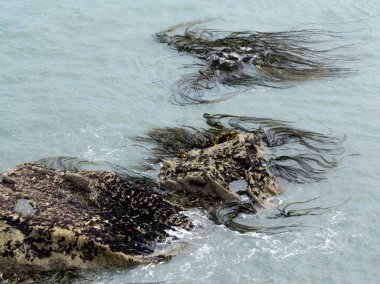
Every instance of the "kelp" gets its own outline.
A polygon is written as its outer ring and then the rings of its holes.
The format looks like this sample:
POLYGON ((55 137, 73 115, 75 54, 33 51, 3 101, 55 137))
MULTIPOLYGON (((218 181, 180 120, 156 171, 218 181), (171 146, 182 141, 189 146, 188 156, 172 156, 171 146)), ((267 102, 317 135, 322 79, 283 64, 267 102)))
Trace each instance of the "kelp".
POLYGON ((246 233, 250 232, 270 234, 275 234, 293 231, 298 231, 305 226, 297 224, 288 224, 272 226, 254 225, 243 224, 236 221, 236 218, 242 214, 256 214, 257 210, 249 203, 229 203, 227 204, 221 204, 210 211, 210 215, 212 220, 217 224, 223 225, 232 230, 241 233, 246 233))
MULTIPOLYGON (((256 214, 257 211, 253 205, 249 203, 233 203, 221 204, 209 211, 211 218, 216 224, 223 225, 232 230, 241 233, 253 232, 257 233, 276 234, 287 232, 301 231, 302 229, 314 227, 295 221, 290 223, 281 221, 281 219, 285 219, 298 217, 313 216, 321 215, 337 208, 347 202, 347 200, 341 204, 325 207, 308 205, 312 202, 321 198, 321 196, 309 199, 309 200, 291 202, 278 206, 276 212, 263 217, 265 219, 271 219, 278 220, 277 225, 267 225, 243 223, 236 220, 241 214, 256 214), (303 204, 303 208, 298 208, 296 207, 303 204)), ((250 223, 254 223, 255 219, 253 218, 250 223)))
POLYGON ((233 129, 220 129, 216 128, 204 129, 199 129, 188 126, 182 127, 175 127, 155 128, 148 130, 145 136, 141 136, 133 137, 132 140, 145 143, 157 145, 151 149, 152 157, 147 158, 147 161, 152 164, 158 163, 166 158, 176 156, 181 157, 185 156, 187 152, 195 148, 202 149, 231 140, 236 136, 237 132, 233 129))
MULTIPOLYGON (((201 128, 184 125, 180 127, 164 128, 155 128, 147 132, 145 136, 136 137, 135 140, 150 145, 151 156, 147 160, 150 164, 161 162, 162 168, 171 166, 165 162, 172 159, 186 158, 188 152, 197 149, 202 149, 230 141, 239 134, 253 133, 265 148, 267 163, 267 168, 275 177, 291 183, 321 182, 326 179, 326 175, 329 170, 338 166, 339 162, 336 157, 344 153, 341 144, 345 138, 296 128, 289 122, 265 118, 219 114, 203 114, 207 127, 201 128)), ((223 224, 227 227, 240 232, 283 232, 287 230, 297 230, 303 226, 295 225, 287 225, 267 228, 244 225, 234 221, 240 213, 255 214, 257 209, 251 201, 245 202, 215 202, 212 198, 201 196, 194 191, 184 196, 177 192, 166 192, 166 198, 186 208, 198 207, 205 208, 216 224, 223 224)), ((306 209, 290 209, 292 204, 279 209, 279 215, 275 215, 276 218, 319 214, 330 208, 313 207, 306 209)))
POLYGON ((341 155, 344 151, 340 145, 345 139, 345 137, 339 137, 301 129, 291 126, 288 122, 263 118, 240 116, 217 114, 213 115, 205 114, 207 124, 218 129, 229 127, 239 132, 249 132, 257 135, 268 150, 280 154, 273 154, 268 160, 268 166, 271 172, 276 176, 284 179, 289 182, 300 183, 315 181, 321 181, 325 179, 325 175, 328 170, 337 166, 339 162, 335 157, 341 155))
POLYGON ((335 57, 330 53, 339 47, 333 47, 326 49, 316 49, 318 45, 331 42, 332 40, 344 38, 344 34, 321 29, 303 29, 278 32, 257 32, 253 31, 231 32, 220 31, 211 29, 203 29, 195 26, 202 21, 195 21, 175 26, 156 34, 156 41, 167 44, 179 52, 188 53, 201 61, 194 66, 199 68, 196 72, 183 76, 177 84, 177 88, 173 90, 172 102, 179 105, 203 103, 207 103, 225 98, 236 92, 236 88, 248 89, 257 86, 280 88, 287 86, 289 82, 331 77, 350 72, 349 68, 337 67, 341 58, 335 57), (213 99, 207 99, 206 93, 213 89, 219 95, 213 99), (183 34, 174 34, 177 30, 184 29, 183 34))
POLYGON ((40 159, 34 163, 42 165, 54 170, 59 170, 75 172, 95 170, 99 170, 116 173, 126 179, 131 183, 135 182, 137 187, 143 183, 144 183, 154 189, 157 185, 156 181, 150 177, 140 172, 135 171, 123 166, 105 161, 91 161, 83 159, 76 157, 59 156, 55 157, 48 157, 40 159))
POLYGON ((219 114, 203 114, 209 128, 197 128, 190 126, 177 127, 155 128, 148 131, 145 136, 139 136, 132 139, 152 145, 150 149, 152 156, 146 159, 148 163, 153 164, 174 156, 182 156, 192 149, 202 149, 201 145, 212 145, 225 140, 218 141, 218 137, 232 138, 238 133, 252 133, 257 136, 269 152, 281 153, 268 155, 268 167, 274 175, 290 182, 301 183, 324 180, 327 171, 337 166, 339 161, 334 158, 345 152, 340 145, 346 138, 301 129, 291 126, 289 122, 265 118, 219 114))

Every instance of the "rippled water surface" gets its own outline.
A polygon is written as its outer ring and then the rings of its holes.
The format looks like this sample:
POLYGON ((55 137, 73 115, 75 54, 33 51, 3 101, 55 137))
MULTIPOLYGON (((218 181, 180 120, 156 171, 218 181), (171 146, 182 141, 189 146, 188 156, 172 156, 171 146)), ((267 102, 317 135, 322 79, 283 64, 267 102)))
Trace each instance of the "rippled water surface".
POLYGON ((278 202, 300 201, 320 196, 313 204, 317 206, 338 206, 321 215, 300 217, 293 220, 271 220, 249 216, 242 221, 264 226, 303 224, 302 230, 276 234, 239 234, 210 222, 202 212, 195 211, 190 213, 199 225, 197 231, 184 237, 184 244, 179 254, 168 263, 115 270, 102 270, 91 276, 94 282, 105 283, 157 282, 164 283, 378 283, 380 262, 379 186, 380 166, 380 67, 380 6, 378 0, 295 1, 240 0, 230 1, 0 1, 0 171, 24 161, 33 161, 52 156, 67 156, 96 161, 106 161, 133 169, 146 154, 141 147, 136 147, 129 137, 141 134, 150 128, 184 123, 201 126, 203 113, 223 113, 264 117, 293 121, 298 127, 348 136, 344 146, 347 156, 338 168, 330 172, 326 182, 301 185, 281 183, 284 193, 278 197, 278 202), (279 31, 307 27, 325 28, 346 32, 347 37, 341 44, 355 43, 339 51, 356 59, 350 65, 357 72, 343 77, 297 83, 293 87, 282 89, 257 88, 216 104, 176 106, 168 102, 171 88, 182 74, 188 73, 183 65, 195 62, 191 56, 184 56, 153 40, 153 33, 185 21, 212 19, 203 26, 217 29, 236 31, 244 30, 279 31))

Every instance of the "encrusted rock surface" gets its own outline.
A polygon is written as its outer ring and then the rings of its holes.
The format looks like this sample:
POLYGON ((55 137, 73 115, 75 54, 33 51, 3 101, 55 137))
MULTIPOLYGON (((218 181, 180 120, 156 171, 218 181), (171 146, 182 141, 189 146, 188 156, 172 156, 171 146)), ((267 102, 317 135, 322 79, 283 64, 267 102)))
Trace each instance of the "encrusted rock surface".
POLYGON ((170 253, 154 250, 157 242, 164 241, 168 235, 167 230, 178 227, 188 229, 192 226, 190 219, 181 214, 182 207, 167 201, 171 200, 186 207, 202 207, 209 209, 220 203, 245 203, 247 199, 260 206, 267 207, 269 198, 280 193, 279 186, 275 178, 268 170, 260 138, 252 133, 238 133, 234 131, 224 131, 208 139, 197 142, 194 148, 179 152, 177 156, 166 160, 160 170, 158 182, 142 177, 132 177, 124 178, 114 173, 99 171, 75 171, 53 170, 34 163, 25 163, 5 172, 0 187, 0 273, 8 273, 34 271, 46 271, 68 269, 82 269, 111 266, 120 266, 164 260, 170 258, 170 253), (238 191, 232 191, 230 184, 241 180, 245 186, 238 191), (152 189, 157 186, 168 193, 166 200, 152 189))
POLYGON ((32 163, 25 163, 5 172, 0 187, 0 273, 5 274, 30 271, 41 271, 126 265, 152 262, 170 258, 170 255, 157 253, 155 249, 156 242, 163 241, 168 235, 167 230, 177 227, 191 228, 191 221, 180 213, 181 208, 166 201, 151 190, 155 183, 146 178, 123 178, 114 173, 98 171, 84 171, 74 172, 54 170, 32 163))
POLYGON ((241 195, 245 194, 249 196, 253 202, 263 207, 268 207, 268 198, 280 193, 278 183, 272 174, 268 172, 260 140, 253 134, 237 134, 234 139, 202 149, 195 149, 185 153, 181 153, 181 157, 177 157, 165 162, 159 173, 160 182, 170 191, 182 196, 191 195, 195 196, 198 195, 226 202, 238 202, 242 201, 241 195), (239 180, 245 180, 247 184, 246 189, 237 193, 231 191, 229 188, 230 183, 239 180))

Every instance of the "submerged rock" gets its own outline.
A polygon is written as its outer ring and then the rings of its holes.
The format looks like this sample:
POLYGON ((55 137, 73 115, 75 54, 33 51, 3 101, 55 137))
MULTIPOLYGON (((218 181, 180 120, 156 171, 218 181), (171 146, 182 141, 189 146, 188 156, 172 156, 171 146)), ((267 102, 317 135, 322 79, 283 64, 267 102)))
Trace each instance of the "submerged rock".
POLYGON ((164 200, 151 189, 156 185, 152 180, 140 177, 124 178, 114 173, 98 171, 82 171, 76 172, 53 170, 34 163, 25 163, 5 172, 0 187, 0 274, 5 274, 33 271, 46 271, 79 268, 83 269, 110 266, 121 266, 158 261, 168 259, 171 255, 155 251, 155 245, 168 237, 167 230, 179 227, 187 229, 192 226, 190 220, 180 213, 181 208, 164 200))
POLYGON ((248 195, 253 202, 262 207, 267 207, 269 198, 280 193, 279 187, 277 182, 273 175, 267 171, 267 162, 263 155, 263 148, 258 137, 251 133, 246 134, 238 134, 231 140, 202 149, 194 149, 168 161, 165 162, 159 173, 160 181, 169 191, 178 193, 182 191, 184 195, 203 196, 202 202, 208 199, 220 200, 227 203, 236 202, 242 202, 241 195, 248 195), (237 193, 230 190, 229 185, 240 180, 245 180, 247 185, 245 189, 241 189, 237 193))

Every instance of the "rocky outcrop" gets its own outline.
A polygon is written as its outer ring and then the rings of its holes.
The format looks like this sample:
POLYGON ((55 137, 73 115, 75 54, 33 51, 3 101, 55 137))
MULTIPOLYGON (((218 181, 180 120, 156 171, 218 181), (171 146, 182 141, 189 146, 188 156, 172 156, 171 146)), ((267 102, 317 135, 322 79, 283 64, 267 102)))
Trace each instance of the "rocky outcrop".
POLYGON ((172 159, 165 162, 159 173, 160 181, 169 191, 183 197, 192 196, 192 198, 201 197, 200 201, 204 202, 208 199, 212 204, 212 200, 226 202, 242 202, 242 195, 248 195, 253 202, 263 207, 267 207, 269 198, 280 193, 279 187, 277 182, 273 175, 268 172, 266 162, 263 155, 263 150, 259 138, 251 132, 247 134, 236 134, 233 139, 213 146, 209 146, 203 149, 194 149, 190 151, 181 153, 178 157, 172 159), (236 192, 232 192, 229 185, 233 182, 243 180, 246 182, 246 187, 236 192))
POLYGON ((132 264, 153 262, 168 259, 170 255, 155 251, 155 245, 168 236, 167 230, 179 227, 188 229, 192 226, 190 220, 180 213, 181 208, 164 200, 151 189, 156 185, 152 180, 140 177, 123 178, 115 173, 96 171, 85 171, 73 172, 49 169, 35 163, 25 163, 5 172, 0 187, 0 274, 30 271, 41 271, 112 266, 123 266, 132 264))
MULTIPOLYGON (((148 160, 150 165, 161 165, 157 180, 124 173, 123 177, 111 172, 74 170, 55 170, 33 163, 20 164, 14 169, 6 171, 0 184, 0 275, 10 273, 118 266, 167 260, 173 254, 167 250, 157 250, 156 244, 166 239, 169 231, 178 227, 187 229, 192 226, 190 220, 179 212, 185 208, 203 208, 216 223, 240 232, 261 231, 258 227, 241 224, 234 220, 240 213, 257 213, 257 207, 268 207, 270 198, 280 193, 277 178, 288 182, 297 183, 320 181, 326 178, 324 173, 338 165, 338 161, 330 160, 327 155, 331 154, 338 155, 342 139, 291 127, 282 122, 252 117, 242 117, 218 114, 214 115, 204 114, 209 128, 181 127, 151 129, 146 135, 135 138, 138 142, 149 143, 151 156, 148 160), (270 150, 271 156, 263 155, 266 150, 270 150)), ((289 216, 295 212, 282 210, 280 216, 289 216)))
POLYGON ((132 177, 124 178, 115 173, 99 171, 76 171, 54 170, 35 163, 22 164, 5 172, 0 187, 0 272, 7 274, 16 272, 61 270, 66 269, 84 269, 111 266, 121 266, 165 260, 170 258, 171 254, 154 250, 157 242, 164 241, 168 235, 167 230, 179 227, 188 229, 192 226, 190 220, 179 212, 183 208, 176 204, 181 204, 187 207, 202 207, 208 210, 219 204, 242 203, 245 195, 254 203, 264 207, 268 205, 268 199, 280 192, 276 179, 268 171, 260 139, 253 133, 240 134, 231 130, 213 134, 209 139, 200 139, 191 147, 166 160, 160 170, 158 182, 145 177, 132 177), (246 186, 238 191, 232 191, 230 185, 237 181, 245 181, 246 186), (165 194, 161 196, 158 189, 154 191, 155 186, 162 189, 165 194))

